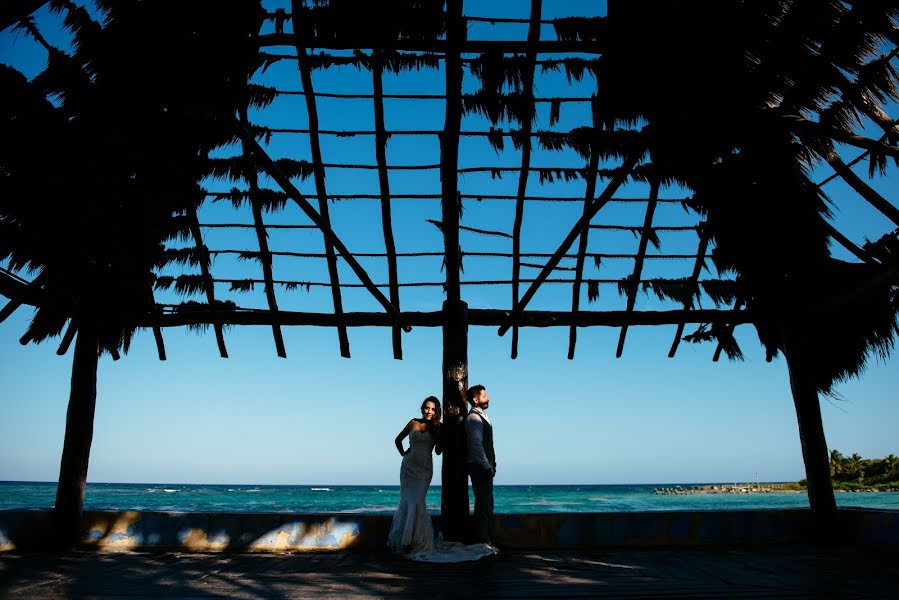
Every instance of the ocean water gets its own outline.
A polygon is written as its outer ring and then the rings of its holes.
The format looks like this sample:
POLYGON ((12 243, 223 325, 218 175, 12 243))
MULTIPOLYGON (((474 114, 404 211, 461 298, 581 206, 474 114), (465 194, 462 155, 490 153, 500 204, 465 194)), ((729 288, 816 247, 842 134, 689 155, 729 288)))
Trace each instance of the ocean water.
MULTIPOLYGON (((399 486, 363 486, 307 485, 299 486, 87 483, 85 497, 85 509, 116 510, 257 512, 391 514, 396 507, 399 497, 399 486)), ((674 487, 679 484, 653 484, 646 485, 503 485, 494 487, 495 511, 501 513, 613 512, 809 508, 805 493, 780 493, 655 496, 652 491, 660 487, 674 487)), ((20 482, 0 482, 0 509, 51 508, 55 499, 56 483, 20 482)), ((836 493, 838 506, 889 509, 899 510, 899 492, 836 493)), ((440 486, 432 486, 427 497, 429 512, 440 513, 440 486)))

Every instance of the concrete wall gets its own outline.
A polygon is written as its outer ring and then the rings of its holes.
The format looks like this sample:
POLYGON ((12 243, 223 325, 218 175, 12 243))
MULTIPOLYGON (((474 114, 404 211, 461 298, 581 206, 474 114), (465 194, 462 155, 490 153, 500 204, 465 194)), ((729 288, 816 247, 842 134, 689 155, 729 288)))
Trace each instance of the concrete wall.
MULTIPOLYGON (((348 549, 385 549, 391 516, 385 515, 328 514, 316 515, 241 513, 175 513, 116 511, 85 511, 83 520, 82 546, 110 550, 161 548, 200 551, 276 552, 281 551, 328 551, 348 549)), ((686 546, 791 543, 812 539, 815 533, 811 513, 806 509, 772 511, 647 512, 639 513, 580 513, 525 515, 497 515, 495 521, 495 542, 503 549, 686 546)), ((842 541, 899 550, 899 511, 844 509, 839 511, 837 538, 842 541)), ((37 511, 0 511, 0 550, 47 548, 51 537, 51 512, 37 511)), ((434 523, 439 530, 439 517, 434 523)))

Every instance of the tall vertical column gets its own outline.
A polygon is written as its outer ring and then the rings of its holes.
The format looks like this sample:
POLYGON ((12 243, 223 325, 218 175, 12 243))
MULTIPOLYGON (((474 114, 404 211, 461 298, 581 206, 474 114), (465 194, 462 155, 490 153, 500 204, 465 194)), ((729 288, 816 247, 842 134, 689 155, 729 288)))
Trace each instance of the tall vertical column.
POLYGON ((466 443, 463 419, 467 413, 466 396, 468 381, 467 339, 468 325, 467 305, 461 300, 460 280, 461 254, 459 242, 460 197, 458 191, 458 156, 462 109, 461 100, 462 78, 461 45, 465 35, 464 22, 462 16, 462 0, 447 0, 447 49, 445 62, 446 80, 446 114, 444 131, 441 141, 442 226, 444 238, 446 284, 446 300, 443 306, 443 358, 442 371, 444 418, 444 452, 442 472, 442 509, 444 538, 454 540, 463 540, 469 511, 468 483, 466 468, 466 443))
POLYGON ((97 388, 98 344, 96 329, 87 322, 81 322, 77 336, 74 353, 70 392, 67 414, 65 434, 55 506, 53 511, 54 531, 58 542, 66 546, 78 541, 80 534, 80 527, 93 430, 97 388))
POLYGON ((463 421, 467 413, 468 363, 467 355, 468 345, 468 308, 466 303, 459 300, 447 300, 443 306, 443 358, 442 365, 444 421, 443 433, 442 490, 441 507, 444 537, 449 540, 462 540, 465 536, 469 510, 468 477, 466 466, 467 444, 463 421))

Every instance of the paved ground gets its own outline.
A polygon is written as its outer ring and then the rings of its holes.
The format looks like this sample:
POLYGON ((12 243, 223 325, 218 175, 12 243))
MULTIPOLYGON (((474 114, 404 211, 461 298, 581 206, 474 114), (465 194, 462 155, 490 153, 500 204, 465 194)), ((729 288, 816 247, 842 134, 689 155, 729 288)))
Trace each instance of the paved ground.
POLYGON ((620 598, 899 598, 899 555, 848 547, 768 546, 755 548, 509 552, 474 563, 446 565, 415 563, 383 553, 354 552, 279 555, 168 553, 100 553, 82 550, 64 554, 40 553, 0 553, 0 598, 204 598, 219 597, 248 598, 620 598))

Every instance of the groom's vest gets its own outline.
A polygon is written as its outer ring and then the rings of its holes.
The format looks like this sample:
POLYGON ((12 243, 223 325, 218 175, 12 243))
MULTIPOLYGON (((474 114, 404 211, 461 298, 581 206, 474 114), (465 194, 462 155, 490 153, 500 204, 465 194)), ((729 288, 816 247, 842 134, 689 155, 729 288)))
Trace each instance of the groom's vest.
POLYGON ((496 462, 493 441, 493 429, 491 424, 477 413, 470 413, 467 419, 476 419, 482 423, 483 431, 482 442, 486 457, 488 461, 493 467, 495 470, 496 466, 496 462))

